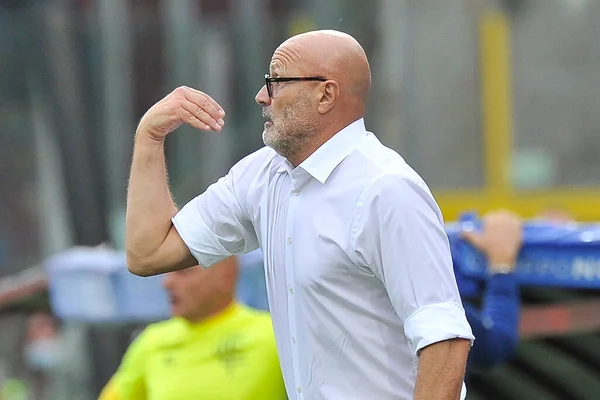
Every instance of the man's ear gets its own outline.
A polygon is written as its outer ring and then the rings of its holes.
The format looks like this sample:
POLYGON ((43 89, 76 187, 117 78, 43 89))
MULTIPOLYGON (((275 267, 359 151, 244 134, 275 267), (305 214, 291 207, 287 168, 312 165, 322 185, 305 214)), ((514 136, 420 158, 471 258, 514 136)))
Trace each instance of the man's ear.
POLYGON ((318 109, 319 113, 323 114, 327 112, 332 109, 335 105, 339 97, 340 90, 339 85, 335 80, 329 80, 324 82, 322 86, 322 90, 319 91, 318 105, 318 109))

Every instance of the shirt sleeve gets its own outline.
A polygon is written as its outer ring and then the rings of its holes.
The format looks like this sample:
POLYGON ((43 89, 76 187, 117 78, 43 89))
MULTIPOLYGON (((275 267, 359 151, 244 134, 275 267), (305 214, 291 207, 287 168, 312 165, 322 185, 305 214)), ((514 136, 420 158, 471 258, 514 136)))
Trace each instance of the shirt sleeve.
POLYGON ((146 332, 142 332, 131 344, 127 350, 117 371, 109 383, 111 392, 115 395, 118 400, 144 400, 147 398, 146 373, 146 360, 147 350, 145 343, 146 332))
POLYGON ((465 304, 467 318, 478 340, 473 346, 469 354, 469 365, 477 367, 490 367, 509 360, 515 354, 519 340, 518 333, 520 300, 517 281, 515 274, 497 274, 490 277, 483 295, 481 310, 477 310, 475 307, 465 304))
POLYGON ((246 206, 248 191, 253 180, 256 176, 256 153, 242 160, 231 169, 228 174, 213 184, 204 192, 186 204, 174 217, 172 221, 179 234, 200 265, 208 267, 233 254, 242 254, 258 248, 258 240, 246 206))
POLYGON ((415 356, 422 347, 441 341, 456 338, 474 339, 463 308, 453 271, 448 239, 445 233, 441 213, 430 192, 424 182, 401 176, 384 176, 364 192, 358 204, 357 218, 353 224, 354 247, 358 261, 371 270, 382 282, 388 293, 392 306, 403 323, 405 334, 415 356))

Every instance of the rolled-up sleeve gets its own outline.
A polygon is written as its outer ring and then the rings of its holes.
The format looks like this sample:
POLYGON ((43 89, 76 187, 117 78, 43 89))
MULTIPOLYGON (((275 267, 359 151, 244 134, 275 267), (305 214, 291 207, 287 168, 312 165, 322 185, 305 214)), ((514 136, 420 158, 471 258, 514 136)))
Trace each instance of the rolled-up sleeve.
POLYGON ((465 312, 462 305, 454 302, 446 302, 423 306, 413 313, 404 323, 405 334, 410 340, 413 354, 415 354, 421 349, 431 344, 445 340, 455 338, 474 339, 470 326, 467 321, 465 316, 465 312))
POLYGON ((173 217, 172 221, 179 234, 200 265, 208 267, 233 254, 241 254, 254 250, 258 247, 257 237, 247 209, 246 198, 248 188, 252 182, 252 176, 248 172, 252 158, 242 160, 231 169, 228 174, 207 188, 207 190, 189 202, 173 217))
POLYGON ((359 260, 379 278, 387 290, 392 306, 404 325, 404 332, 415 355, 424 347, 437 342, 455 338, 474 339, 463 308, 454 275, 448 240, 444 230, 441 213, 431 194, 423 182, 418 177, 386 176, 381 178, 363 193, 358 206, 357 217, 353 226, 354 247, 359 260))

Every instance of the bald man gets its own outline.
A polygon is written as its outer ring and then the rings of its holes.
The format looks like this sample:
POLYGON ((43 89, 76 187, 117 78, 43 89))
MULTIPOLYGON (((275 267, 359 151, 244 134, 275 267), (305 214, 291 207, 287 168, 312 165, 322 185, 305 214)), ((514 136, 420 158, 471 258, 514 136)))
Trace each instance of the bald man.
POLYGON ((148 325, 130 346, 124 355, 121 365, 103 390, 98 400, 189 400, 193 399, 212 400, 284 400, 286 396, 279 366, 272 326, 268 313, 253 309, 237 302, 234 297, 239 270, 237 257, 229 257, 207 270, 199 266, 165 274, 164 285, 169 297, 172 315, 170 319, 148 325))
POLYGON ((126 229, 129 270, 138 275, 150 275, 197 265, 209 266, 233 254, 240 254, 259 248, 263 250, 268 296, 286 390, 291 399, 349 400, 354 399, 457 399, 466 396, 463 381, 466 361, 473 337, 464 312, 453 273, 449 247, 440 210, 425 183, 396 152, 382 145, 373 133, 367 131, 363 120, 371 83, 369 63, 361 45, 349 35, 334 31, 316 31, 295 36, 282 43, 274 52, 265 81, 256 98, 266 120, 262 136, 266 146, 241 160, 226 175, 178 211, 168 189, 163 146, 167 135, 184 123, 203 131, 223 129, 225 112, 207 93, 181 86, 151 108, 141 120, 137 130, 129 185, 126 229))

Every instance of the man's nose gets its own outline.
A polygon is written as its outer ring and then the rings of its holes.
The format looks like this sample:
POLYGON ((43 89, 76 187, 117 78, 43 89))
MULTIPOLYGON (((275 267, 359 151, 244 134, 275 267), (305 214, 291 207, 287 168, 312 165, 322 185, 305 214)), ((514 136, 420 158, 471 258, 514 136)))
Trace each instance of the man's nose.
POLYGON ((266 88, 266 85, 263 85, 256 95, 255 100, 259 105, 264 106, 270 105, 271 101, 266 88))

